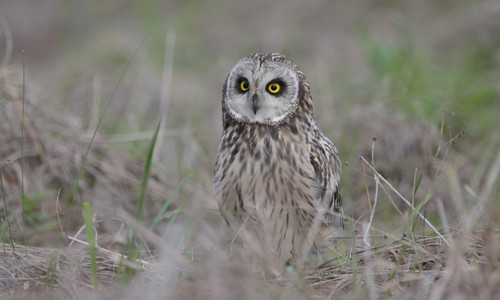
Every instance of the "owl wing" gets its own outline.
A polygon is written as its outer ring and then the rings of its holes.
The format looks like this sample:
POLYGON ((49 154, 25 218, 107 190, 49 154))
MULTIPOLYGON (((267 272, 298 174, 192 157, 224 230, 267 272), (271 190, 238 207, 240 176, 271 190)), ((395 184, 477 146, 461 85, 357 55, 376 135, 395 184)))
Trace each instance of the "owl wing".
POLYGON ((310 156, 310 161, 314 169, 318 179, 320 187, 320 196, 321 204, 326 211, 325 218, 326 225, 334 224, 344 229, 343 219, 343 215, 341 203, 341 198, 339 189, 340 161, 337 150, 331 141, 327 138, 316 128, 314 135, 310 156))

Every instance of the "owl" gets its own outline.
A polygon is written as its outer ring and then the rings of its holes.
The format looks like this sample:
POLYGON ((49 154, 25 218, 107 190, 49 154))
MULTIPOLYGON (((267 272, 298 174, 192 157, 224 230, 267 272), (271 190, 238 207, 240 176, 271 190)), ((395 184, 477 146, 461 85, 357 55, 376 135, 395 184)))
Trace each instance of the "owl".
POLYGON ((314 247, 320 229, 335 223, 342 227, 342 212, 339 185, 340 161, 336 147, 319 130, 314 119, 312 98, 309 85, 304 75, 290 59, 278 53, 266 54, 259 53, 244 57, 230 71, 223 87, 222 104, 222 120, 223 130, 214 172, 214 186, 221 214, 236 234, 245 234, 246 238, 242 243, 248 243, 273 257, 283 266, 293 263, 302 265, 314 247))

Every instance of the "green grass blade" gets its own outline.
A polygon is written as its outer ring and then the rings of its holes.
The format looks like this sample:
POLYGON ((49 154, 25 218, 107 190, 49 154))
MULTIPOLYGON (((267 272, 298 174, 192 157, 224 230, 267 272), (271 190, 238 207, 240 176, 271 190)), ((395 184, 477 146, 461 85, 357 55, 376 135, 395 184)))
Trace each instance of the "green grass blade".
MULTIPOLYGON (((144 207, 148 183, 150 176, 153 158, 154 151, 158 137, 159 130, 161 126, 161 119, 160 119, 152 137, 148 148, 144 170, 141 183, 141 188, 139 197, 137 207, 136 217, 138 221, 141 221, 143 217, 144 207)), ((139 253, 141 249, 141 245, 136 245, 136 237, 134 233, 131 239, 129 248, 128 253, 128 260, 135 260, 139 257, 139 253)), ((125 280, 128 280, 132 276, 133 270, 127 267, 125 267, 123 275, 125 280)))
POLYGON ((159 130, 161 126, 161 118, 158 123, 149 145, 147 154, 146 159, 141 185, 141 189, 139 199, 137 206, 137 211, 136 218, 141 222, 143 215, 144 205, 147 188, 150 175, 154 151, 158 137, 159 130))
POLYGON ((165 218, 168 208, 173 200, 177 195, 187 179, 187 177, 183 178, 180 183, 173 192, 168 198, 164 204, 155 216, 150 226, 150 229, 154 228, 159 222, 165 218))
POLYGON ((47 287, 56 283, 57 270, 59 259, 59 250, 54 250, 54 251, 51 256, 51 258, 49 264, 47 268, 45 279, 45 283, 47 287))
POLYGON ((413 196, 415 196, 419 188, 423 177, 423 173, 421 172, 419 172, 419 176, 414 186, 413 192, 413 196))
POLYGON ((83 210, 83 214, 86 230, 89 249, 91 268, 91 276, 92 284, 94 291, 98 290, 97 264, 96 259, 96 235, 95 237, 93 218, 92 211, 89 202, 84 202, 82 206, 83 210))
MULTIPOLYGON (((414 234, 415 232, 416 225, 418 224, 418 220, 419 216, 418 213, 422 211, 422 209, 431 199, 432 198, 431 195, 429 195, 415 207, 415 210, 412 210, 410 216, 410 223, 411 233, 414 234)), ((425 225, 425 221, 423 225, 424 227, 425 225)))

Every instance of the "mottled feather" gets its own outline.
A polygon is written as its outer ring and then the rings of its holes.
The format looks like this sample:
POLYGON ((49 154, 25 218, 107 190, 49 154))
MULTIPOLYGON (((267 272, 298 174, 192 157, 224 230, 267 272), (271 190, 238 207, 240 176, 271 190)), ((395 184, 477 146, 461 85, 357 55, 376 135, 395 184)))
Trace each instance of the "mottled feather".
POLYGON ((214 184, 221 212, 229 225, 237 232, 245 231, 254 240, 245 242, 255 243, 266 253, 270 253, 283 263, 292 261, 303 262, 312 248, 320 226, 330 226, 334 220, 339 220, 336 225, 342 225, 341 204, 339 185, 340 160, 336 148, 318 129, 314 120, 312 100, 308 84, 303 74, 291 60, 279 54, 255 54, 240 60, 229 74, 223 89, 222 111, 223 115, 223 131, 215 169, 214 184), (283 91, 283 96, 272 95, 266 87, 277 79, 283 91), (249 80, 249 91, 243 91, 237 87, 241 80, 249 80), (260 109, 251 111, 249 107, 256 97, 260 101, 256 105, 260 109))

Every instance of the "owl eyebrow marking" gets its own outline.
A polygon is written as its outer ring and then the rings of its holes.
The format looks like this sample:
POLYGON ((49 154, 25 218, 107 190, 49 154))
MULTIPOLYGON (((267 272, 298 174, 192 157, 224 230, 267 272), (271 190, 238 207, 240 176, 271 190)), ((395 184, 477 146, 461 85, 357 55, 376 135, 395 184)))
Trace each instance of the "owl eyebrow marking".
POLYGON ((284 86, 282 87, 286 87, 287 85, 285 81, 280 77, 276 77, 278 78, 275 78, 271 80, 267 83, 268 85, 272 83, 278 83, 282 85, 284 86))
POLYGON ((266 85, 266 90, 268 90, 270 85, 275 83, 279 85, 280 85, 280 90, 276 93, 271 94, 272 96, 277 97, 278 97, 284 94, 288 87, 284 80, 283 80, 279 77, 269 81, 266 85))
POLYGON ((240 74, 235 82, 235 87, 238 92, 239 93, 243 94, 247 92, 249 90, 242 90, 240 86, 243 83, 241 82, 247 81, 248 85, 249 84, 249 80, 244 76, 240 74))

